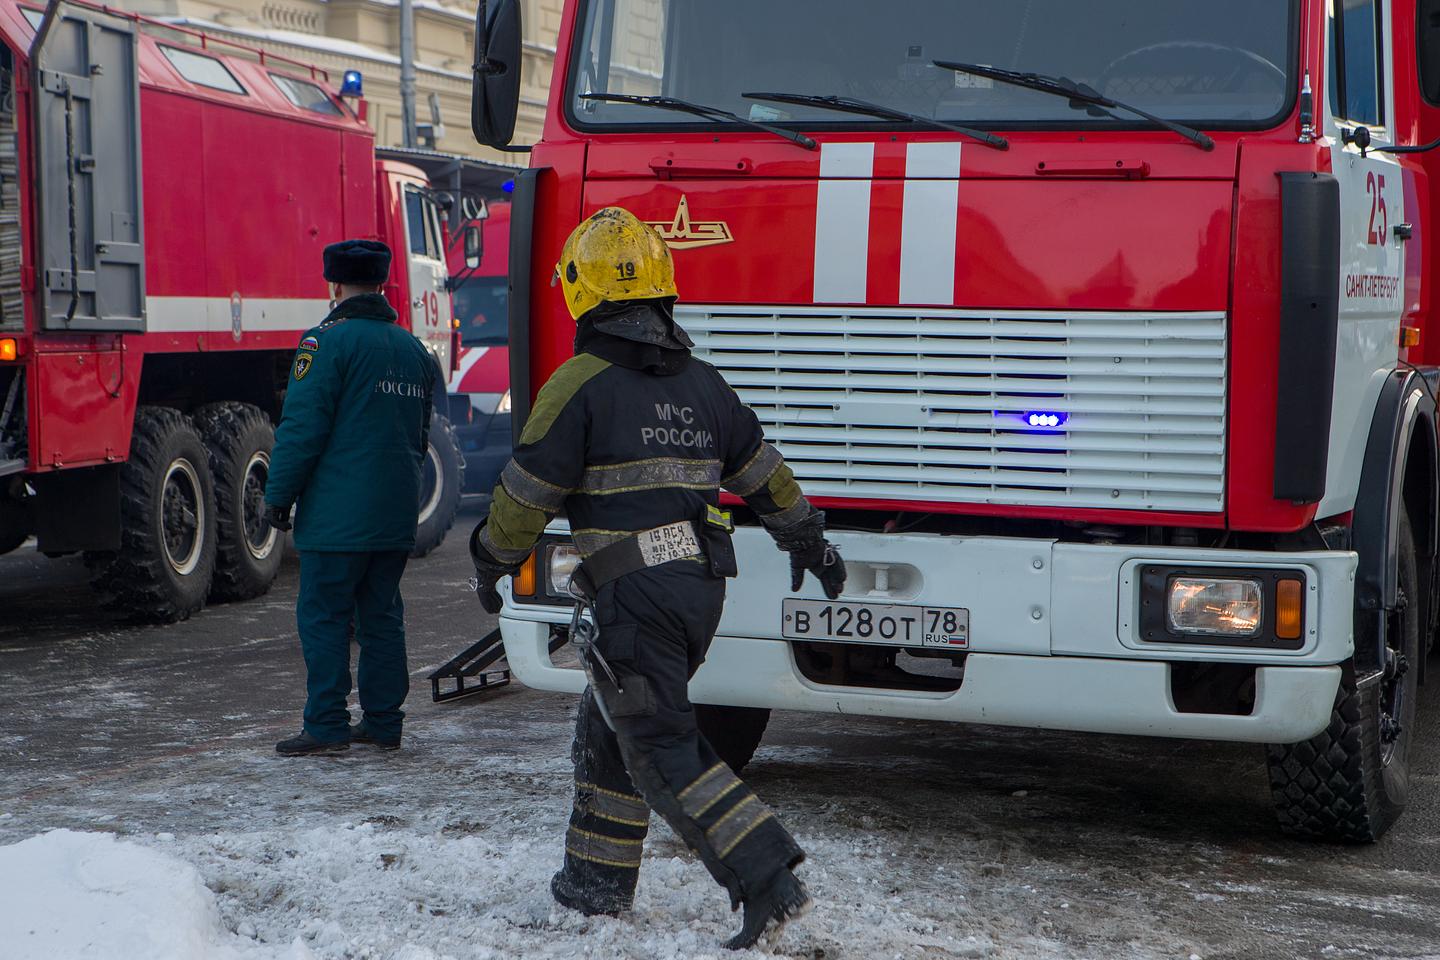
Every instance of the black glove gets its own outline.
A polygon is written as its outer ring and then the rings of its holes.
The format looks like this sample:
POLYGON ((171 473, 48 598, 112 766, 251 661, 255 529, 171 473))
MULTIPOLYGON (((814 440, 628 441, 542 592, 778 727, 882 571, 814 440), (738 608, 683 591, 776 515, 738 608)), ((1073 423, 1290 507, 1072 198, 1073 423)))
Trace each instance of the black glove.
POLYGON ((483 570, 477 565, 476 569, 475 590, 482 607, 488 614, 497 614, 503 609, 503 600, 496 588, 499 579, 506 574, 492 570, 483 570))
POLYGON ((291 511, 289 507, 280 507, 270 504, 266 504, 263 519, 267 525, 279 531, 290 531, 292 527, 290 516, 291 511))
POLYGON ((771 532, 779 548, 790 553, 792 592, 798 592, 803 584, 805 571, 809 571, 819 582, 827 598, 834 600, 840 595, 846 580, 846 568, 837 548, 824 538, 824 513, 815 510, 805 519, 790 527, 771 532))
POLYGON ((476 574, 473 582, 477 596, 484 610, 491 614, 498 614, 503 606, 503 601, 495 586, 502 577, 512 575, 519 570, 519 565, 502 563, 494 558, 480 543, 480 533, 485 525, 483 521, 473 531, 470 541, 470 551, 476 574))

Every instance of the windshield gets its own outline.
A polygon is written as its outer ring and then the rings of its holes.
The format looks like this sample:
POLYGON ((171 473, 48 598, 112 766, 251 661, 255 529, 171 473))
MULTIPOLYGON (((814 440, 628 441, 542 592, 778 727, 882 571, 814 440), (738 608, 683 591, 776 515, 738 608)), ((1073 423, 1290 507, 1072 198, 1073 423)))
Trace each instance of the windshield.
POLYGON ((801 122, 808 128, 883 122, 803 105, 746 100, 741 94, 759 91, 854 97, 934 119, 966 124, 1071 126, 1129 124, 1133 117, 1096 117, 1060 98, 932 66, 931 60, 959 61, 1067 77, 1166 118, 1204 126, 1261 127, 1278 121, 1296 85, 1291 79, 1293 0, 899 0, 881 6, 866 0, 588 0, 582 19, 569 90, 570 115, 579 125, 673 127, 715 122, 633 105, 583 100, 585 92, 673 96, 768 122, 801 122))
POLYGON ((482 277, 472 275, 453 291, 452 300, 454 315, 460 322, 461 341, 463 346, 504 345, 508 340, 508 300, 507 277, 482 277))

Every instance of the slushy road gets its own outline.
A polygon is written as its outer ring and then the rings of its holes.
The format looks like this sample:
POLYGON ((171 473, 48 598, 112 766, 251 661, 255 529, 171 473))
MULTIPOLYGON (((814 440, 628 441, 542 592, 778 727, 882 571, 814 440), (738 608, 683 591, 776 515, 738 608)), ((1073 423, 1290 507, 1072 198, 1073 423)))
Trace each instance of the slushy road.
MULTIPOLYGON (((568 754, 574 699, 518 686, 447 706, 430 703, 426 673, 493 626, 466 588, 471 510, 436 554, 411 564, 405 580, 412 682, 404 750, 391 755, 357 747, 339 758, 277 759, 272 743, 298 730, 304 672, 292 622, 298 563, 291 554, 273 591, 260 601, 209 608, 188 622, 160 628, 119 625, 96 605, 78 558, 47 560, 28 548, 0 559, 0 843, 12 843, 54 827, 112 832, 194 863, 218 899, 223 923, 258 941, 285 945, 298 936, 317 957, 573 956, 590 947, 606 956, 711 956, 736 924, 717 888, 658 819, 654 820, 636 911, 618 919, 585 920, 551 905, 544 885, 559 862, 571 787, 568 754)), ((1440 953, 1440 682, 1423 692, 1411 807, 1395 831, 1374 847, 1330 847, 1283 840, 1273 825, 1261 750, 1254 746, 1134 739, 807 714, 777 715, 747 778, 812 853, 802 872, 817 896, 817 911, 785 934, 777 953, 806 958, 919 957, 1416 958, 1440 953)))

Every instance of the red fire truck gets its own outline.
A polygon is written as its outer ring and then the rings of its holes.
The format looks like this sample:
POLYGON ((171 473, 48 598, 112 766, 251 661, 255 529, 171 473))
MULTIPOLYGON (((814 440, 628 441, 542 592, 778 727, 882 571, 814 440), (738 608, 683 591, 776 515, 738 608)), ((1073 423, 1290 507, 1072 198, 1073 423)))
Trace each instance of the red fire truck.
MULTIPOLYGON (((452 366, 452 328, 439 200, 417 169, 376 159, 362 100, 338 97, 318 69, 190 31, 84 3, 58 2, 45 9, 0 0, 0 553, 34 537, 49 556, 83 552, 96 585, 115 609, 138 618, 172 622, 215 600, 245 599, 266 592, 279 567, 284 540, 260 522, 269 455, 299 332, 323 319, 329 298, 319 270, 321 247, 345 236, 382 238, 398 253, 387 294, 406 323, 433 353, 442 385, 452 366)), ((453 521, 461 483, 461 462, 452 429, 442 416, 433 426, 418 552, 434 548, 453 521)))
MULTIPOLYGON (((615 203, 654 223, 675 251, 683 325, 754 410, 827 517, 851 573, 841 601, 786 591, 785 560, 752 523, 735 537, 742 570, 693 698, 734 708, 779 708, 1264 743, 1280 824, 1292 834, 1369 841, 1381 836, 1407 804, 1417 695, 1436 630, 1436 385, 1440 338, 1428 278, 1438 276, 1429 178, 1440 133, 1440 4, 1433 0, 1216 0, 1202 4, 1143 0, 916 0, 875 8, 857 0, 739 0, 724 4, 590 0, 566 3, 546 127, 515 193, 511 265, 512 389, 517 422, 537 385, 570 353, 572 323, 548 282, 565 234, 590 211, 615 203)), ((532 686, 578 691, 585 680, 548 656, 575 556, 558 527, 509 594, 502 624, 509 663, 532 686)), ((480 141, 505 144, 515 115, 520 7, 512 0, 487 0, 477 21, 475 128, 480 141)), ((753 750, 761 723, 716 732, 753 750)))

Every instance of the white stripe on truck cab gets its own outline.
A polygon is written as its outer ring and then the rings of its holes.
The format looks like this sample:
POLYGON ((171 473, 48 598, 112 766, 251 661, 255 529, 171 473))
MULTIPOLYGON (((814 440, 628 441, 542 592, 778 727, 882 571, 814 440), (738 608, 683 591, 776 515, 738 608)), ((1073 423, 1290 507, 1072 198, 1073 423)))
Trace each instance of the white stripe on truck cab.
POLYGON ((907 148, 900 245, 900 270, 899 299, 901 304, 953 305, 954 299, 956 241, 961 144, 957 142, 911 143, 907 148))
POLYGON ((874 145, 870 143, 822 143, 817 200, 813 298, 816 303, 864 303, 866 298, 870 227, 871 181, 873 174, 874 145))

